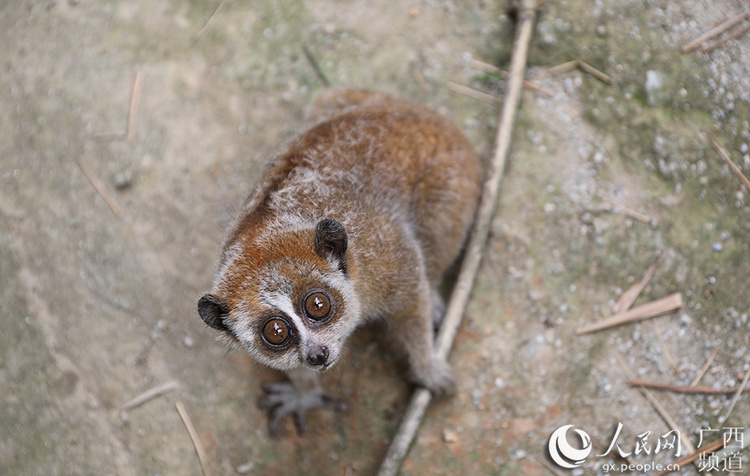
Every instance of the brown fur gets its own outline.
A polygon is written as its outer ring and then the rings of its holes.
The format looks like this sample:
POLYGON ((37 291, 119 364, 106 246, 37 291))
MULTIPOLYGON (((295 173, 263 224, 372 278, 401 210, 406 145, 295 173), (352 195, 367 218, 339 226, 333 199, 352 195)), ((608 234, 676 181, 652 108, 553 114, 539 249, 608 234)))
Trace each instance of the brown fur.
POLYGON ((208 324, 226 332, 262 362, 287 370, 325 360, 330 349, 332 364, 347 336, 366 319, 387 317, 395 336, 407 351, 414 380, 437 392, 450 390, 452 380, 448 367, 433 357, 432 322, 440 303, 437 289, 445 269, 456 259, 474 215, 478 194, 479 162, 469 142, 455 126, 430 109, 380 93, 336 88, 322 93, 309 114, 310 127, 271 163, 224 244, 221 267, 210 298, 199 310, 208 324), (267 316, 275 313, 291 323, 298 342, 282 351, 270 349, 257 334, 267 316), (321 323, 305 318, 301 301, 311 287, 329 292, 336 314, 321 323), (337 241, 329 254, 316 248, 316 224, 327 218, 343 225, 348 241, 337 241))

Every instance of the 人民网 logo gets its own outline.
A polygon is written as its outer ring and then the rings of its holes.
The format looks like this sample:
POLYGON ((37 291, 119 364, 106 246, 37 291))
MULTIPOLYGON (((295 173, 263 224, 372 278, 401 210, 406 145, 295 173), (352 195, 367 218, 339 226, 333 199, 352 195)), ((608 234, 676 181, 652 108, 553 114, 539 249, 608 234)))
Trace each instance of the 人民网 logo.
POLYGON ((549 454, 552 460, 562 468, 573 469, 581 466, 592 450, 592 444, 590 436, 585 431, 578 429, 572 430, 580 437, 582 445, 580 449, 572 446, 567 439, 567 431, 574 426, 569 424, 560 427, 551 434, 548 445, 549 454))

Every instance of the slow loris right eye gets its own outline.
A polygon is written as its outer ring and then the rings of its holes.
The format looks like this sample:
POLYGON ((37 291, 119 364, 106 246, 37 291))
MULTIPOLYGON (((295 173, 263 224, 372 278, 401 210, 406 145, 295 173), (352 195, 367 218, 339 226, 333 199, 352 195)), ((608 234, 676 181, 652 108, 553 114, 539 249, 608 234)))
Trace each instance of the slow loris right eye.
POLYGON ((285 320, 278 318, 273 318, 266 322, 262 330, 262 336, 265 341, 272 346, 279 347, 287 343, 291 334, 289 325, 285 320))

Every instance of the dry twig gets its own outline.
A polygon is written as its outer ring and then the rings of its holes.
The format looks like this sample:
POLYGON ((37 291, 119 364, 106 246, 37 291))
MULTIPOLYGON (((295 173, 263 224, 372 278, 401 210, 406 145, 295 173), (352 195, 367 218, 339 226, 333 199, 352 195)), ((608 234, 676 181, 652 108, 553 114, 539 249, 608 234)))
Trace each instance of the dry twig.
POLYGON ((119 216, 119 207, 115 199, 109 192, 106 187, 101 181, 93 172, 87 161, 84 157, 77 157, 76 162, 89 181, 100 195, 105 201, 114 215, 119 216))
POLYGON ((630 322, 643 320, 659 316, 682 308, 682 297, 681 293, 675 293, 664 298, 641 305, 624 312, 614 315, 595 323, 578 328, 575 334, 580 335, 597 331, 630 322))
POLYGON ((128 117, 126 137, 128 142, 134 142, 137 130, 137 120, 141 94, 143 74, 142 72, 138 72, 135 77, 133 83, 128 117))
POLYGON ((750 12, 745 12, 727 20, 716 26, 698 37, 694 40, 682 46, 682 52, 688 52, 693 50, 706 41, 717 36, 750 17, 750 12))
MULTIPOLYGON (((511 134, 516 113, 519 104, 523 78, 526 65, 530 40, 533 32, 533 25, 538 5, 534 0, 522 0, 519 4, 517 15, 518 20, 510 67, 510 74, 505 93, 493 158, 484 183, 475 225, 468 244, 466 254, 436 341, 435 354, 439 359, 446 359, 454 340, 464 312, 481 259, 482 252, 489 232, 490 223, 496 209, 498 192, 509 153, 511 134)), ((396 474, 415 436, 431 398, 430 391, 420 387, 414 393, 400 427, 389 448, 378 474, 382 476, 396 474)))
POLYGON ((534 78, 535 80, 539 80, 556 74, 560 74, 577 68, 578 66, 579 60, 573 60, 561 64, 556 66, 551 67, 543 71, 534 78))
POLYGON ((502 100, 497 97, 472 88, 449 81, 446 84, 447 87, 455 92, 486 102, 497 105, 502 105, 502 100))
POLYGON ((577 68, 578 69, 593 76, 608 85, 614 84, 614 79, 610 76, 587 63, 579 59, 574 60, 549 68, 538 75, 533 79, 538 80, 551 75, 563 73, 577 68))
POLYGON ((644 223, 652 223, 653 219, 647 215, 627 207, 606 196, 601 193, 597 193, 597 197, 609 203, 614 207, 616 212, 622 213, 624 215, 637 220, 644 223))
POLYGON ((728 152, 716 141, 712 139, 712 144, 720 156, 729 167, 734 174, 736 175, 750 192, 750 180, 746 177, 738 166, 733 162, 729 156, 728 152))
POLYGON ((428 85, 425 78, 423 73, 420 69, 416 68, 411 68, 412 77, 413 77, 419 86, 422 91, 426 92, 429 90, 428 85))
MULTIPOLYGON (((712 453, 720 449, 727 443, 722 438, 704 446, 697 450, 692 450, 690 454, 677 460, 669 465, 672 467, 682 468, 684 465, 695 462, 703 454, 712 453)), ((656 474, 655 476, 662 476, 673 472, 667 469, 656 474)))
POLYGON ((727 394, 733 394, 743 389, 731 388, 716 388, 704 386, 690 385, 679 385, 669 384, 641 379, 631 379, 628 383, 632 386, 651 388, 655 389, 687 394, 710 394, 714 395, 727 394))
POLYGON ((660 341, 663 351, 665 357, 669 366, 675 373, 679 373, 679 368, 676 364, 669 351, 669 347, 664 337, 660 327, 657 321, 652 321, 653 326, 660 341))
POLYGON ((181 401, 176 401, 175 406, 187 430, 197 454, 204 476, 211 476, 211 473, 207 465, 207 459, 202 445, 190 418, 184 406, 181 401))
POLYGON ((707 53, 717 48, 734 39, 738 38, 742 36, 750 31, 750 24, 741 29, 734 32, 721 39, 711 43, 701 48, 699 52, 707 53))
POLYGON ((152 388, 142 393, 129 401, 122 406, 121 410, 126 412, 138 407, 151 400, 176 389, 179 385, 177 381, 172 380, 152 388))
POLYGON ((612 308, 613 313, 616 314, 626 311, 631 308, 633 304, 655 273, 657 267, 663 259, 664 253, 662 252, 655 262, 646 270, 641 280, 630 287, 624 292, 620 296, 612 308))
MULTIPOLYGON (((695 448, 687 436, 687 432, 682 428, 676 422, 650 391, 640 386, 639 385, 638 390, 660 416, 666 424, 670 430, 677 430, 682 446, 692 453, 695 452, 695 448)), ((620 364, 622 370, 631 381, 635 378, 632 370, 622 358, 616 354, 616 357, 620 364)))
POLYGON ((612 77, 583 61, 579 60, 577 65, 579 69, 593 76, 608 85, 614 84, 614 81, 612 77))
POLYGON ((302 48, 305 55, 308 61, 316 72, 316 74, 325 87, 331 87, 332 83, 322 68, 320 64, 312 53, 306 45, 303 45, 302 48))
POLYGON ((733 398, 729 408, 727 412, 721 421, 723 424, 727 421, 733 410, 742 393, 747 389, 748 381, 750 378, 750 371, 746 372, 746 373, 742 383, 736 392, 733 398))
POLYGON ((720 347, 718 345, 712 353, 701 369, 693 380, 690 385, 695 387, 700 381, 707 371, 713 362, 717 355, 720 347))
MULTIPOLYGON (((473 68, 487 73, 498 74, 502 75, 506 79, 509 73, 495 66, 479 60, 472 59, 470 63, 473 68)), ((525 89, 540 93, 547 97, 553 97, 553 95, 547 91, 539 87, 529 80, 523 80, 523 87, 525 89)))
POLYGON ((196 34, 193 41, 197 41, 203 33, 206 28, 211 21, 227 0, 222 0, 206 21, 202 27, 196 34))

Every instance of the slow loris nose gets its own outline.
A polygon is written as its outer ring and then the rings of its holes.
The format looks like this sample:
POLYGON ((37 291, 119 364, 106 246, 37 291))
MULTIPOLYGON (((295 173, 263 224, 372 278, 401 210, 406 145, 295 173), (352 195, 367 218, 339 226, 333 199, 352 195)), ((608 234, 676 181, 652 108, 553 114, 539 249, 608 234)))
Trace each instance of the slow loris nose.
POLYGON ((326 345, 322 345, 320 346, 311 348, 308 353, 307 357, 307 361, 310 365, 315 366, 323 366, 327 363, 329 355, 329 351, 326 345))

